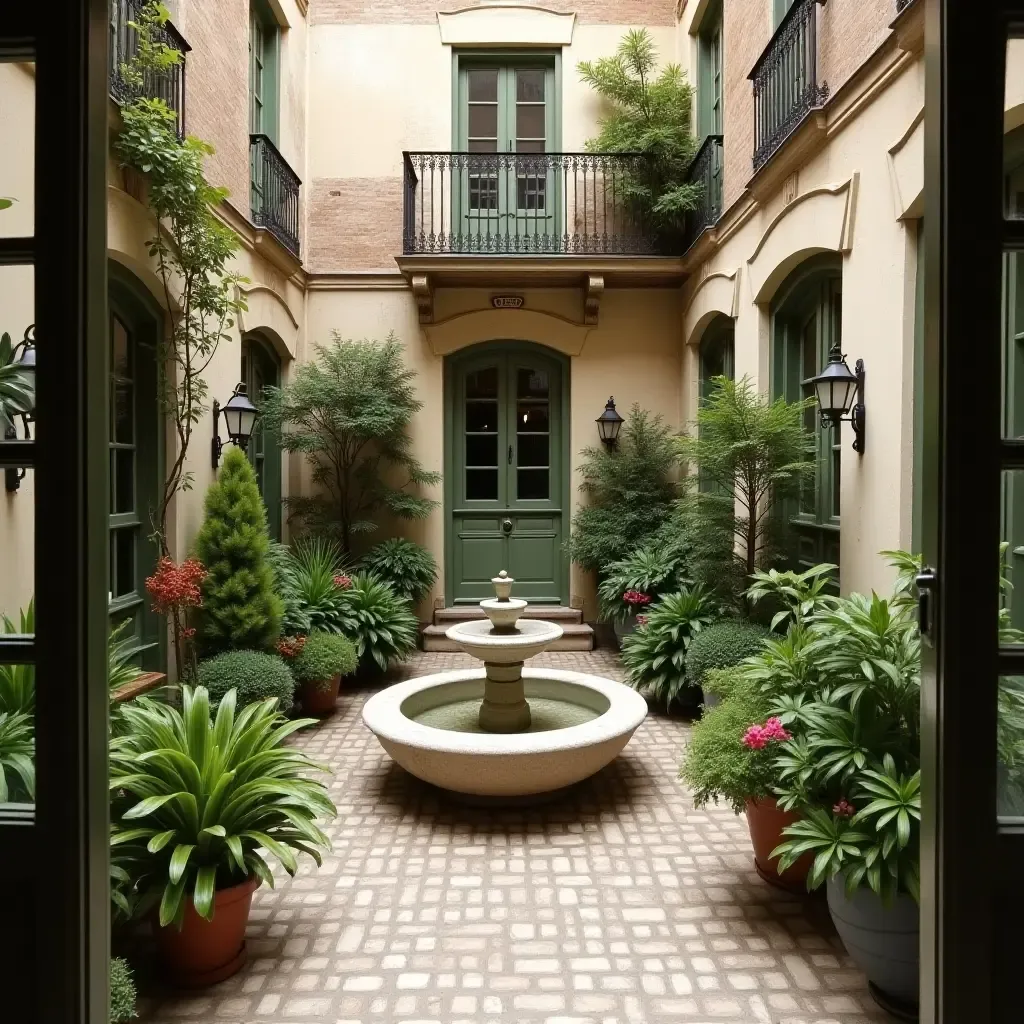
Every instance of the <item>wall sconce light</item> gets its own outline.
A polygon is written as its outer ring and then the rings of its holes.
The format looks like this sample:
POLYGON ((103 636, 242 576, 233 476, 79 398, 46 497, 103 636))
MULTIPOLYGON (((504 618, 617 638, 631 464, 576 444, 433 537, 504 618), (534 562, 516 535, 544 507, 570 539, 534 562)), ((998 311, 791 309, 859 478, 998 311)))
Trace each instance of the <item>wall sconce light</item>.
MULTIPOLYGON (((34 323, 26 329, 22 340, 12 351, 10 365, 18 370, 33 396, 33 405, 20 413, 23 425, 25 439, 31 439, 30 424, 34 419, 34 406, 36 363, 36 353, 34 331, 34 323)), ((21 481, 25 478, 27 472, 26 468, 16 469, 4 470, 4 479, 5 491, 12 493, 19 490, 21 481)), ((17 432, 12 422, 5 427, 4 436, 6 440, 17 439, 17 432)))
POLYGON ((213 406, 214 429, 212 443, 212 466, 215 470, 219 465, 223 444, 219 432, 219 417, 223 414, 227 428, 230 442, 243 449, 247 448, 259 412, 246 395, 246 385, 240 382, 235 388, 232 396, 223 407, 214 399, 213 406))
POLYGON ((613 397, 610 397, 603 412, 596 420, 601 441, 610 449, 616 446, 619 433, 624 420, 617 412, 613 397))
POLYGON ((810 379, 819 408, 823 425, 836 425, 845 419, 851 423, 855 435, 852 447, 859 454, 863 454, 865 447, 865 372, 863 359, 856 360, 855 372, 851 372, 838 346, 833 346, 830 352, 829 361, 821 373, 810 379))

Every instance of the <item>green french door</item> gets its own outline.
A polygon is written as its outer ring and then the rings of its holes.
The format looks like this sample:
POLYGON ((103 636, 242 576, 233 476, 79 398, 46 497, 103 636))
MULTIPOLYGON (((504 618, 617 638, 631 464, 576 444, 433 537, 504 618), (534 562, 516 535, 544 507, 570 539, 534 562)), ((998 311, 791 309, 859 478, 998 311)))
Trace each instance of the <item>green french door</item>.
POLYGON ((567 604, 568 571, 563 550, 563 518, 567 492, 567 369, 561 360, 525 343, 496 343, 476 348, 449 360, 446 378, 446 407, 447 603, 475 603, 494 594, 490 580, 504 568, 516 579, 515 595, 537 603, 567 604))
POLYGON ((526 55, 516 58, 459 58, 455 148, 464 154, 453 169, 453 222, 472 247, 491 252, 532 248, 538 238, 553 238, 556 233, 558 196, 557 175, 547 155, 555 147, 557 118, 555 57, 526 55))

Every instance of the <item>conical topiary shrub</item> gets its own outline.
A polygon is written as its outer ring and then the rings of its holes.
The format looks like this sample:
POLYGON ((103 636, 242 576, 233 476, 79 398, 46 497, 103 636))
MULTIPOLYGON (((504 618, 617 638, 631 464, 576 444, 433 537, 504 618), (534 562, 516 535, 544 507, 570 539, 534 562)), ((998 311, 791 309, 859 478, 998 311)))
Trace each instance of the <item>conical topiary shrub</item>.
POLYGON ((210 486, 205 499, 205 519, 196 541, 197 556, 209 572, 202 584, 202 605, 198 617, 198 644, 204 656, 237 649, 271 649, 280 634, 283 607, 281 600, 274 592, 274 576, 268 557, 269 545, 266 512, 251 465, 241 449, 233 448, 227 451, 217 480, 210 486))

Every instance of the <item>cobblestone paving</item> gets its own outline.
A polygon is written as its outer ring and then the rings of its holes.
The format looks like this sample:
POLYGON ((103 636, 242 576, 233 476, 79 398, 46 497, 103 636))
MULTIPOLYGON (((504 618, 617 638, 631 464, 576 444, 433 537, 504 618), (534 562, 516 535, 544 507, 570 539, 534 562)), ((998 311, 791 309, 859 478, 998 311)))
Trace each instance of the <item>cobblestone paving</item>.
MULTIPOLYGON (((141 1002, 142 1019, 152 1024, 218 1020, 291 1024, 628 1024, 731 1022, 738 1024, 879 1024, 884 1020, 834 934, 823 902, 781 894, 761 881, 753 869, 745 821, 726 808, 697 813, 676 775, 688 724, 652 714, 616 763, 560 803, 520 810, 472 809, 448 802, 410 778, 390 760, 360 721, 365 692, 344 693, 336 715, 300 741, 312 755, 333 765, 332 793, 340 814, 329 830, 335 849, 319 871, 308 860, 297 877, 256 895, 249 932, 250 961, 240 975, 200 995, 154 995, 141 1002)), ((622 676, 616 655, 599 652, 543 655, 534 664, 622 676)), ((419 655, 394 674, 403 677, 473 664, 462 654, 419 655)))

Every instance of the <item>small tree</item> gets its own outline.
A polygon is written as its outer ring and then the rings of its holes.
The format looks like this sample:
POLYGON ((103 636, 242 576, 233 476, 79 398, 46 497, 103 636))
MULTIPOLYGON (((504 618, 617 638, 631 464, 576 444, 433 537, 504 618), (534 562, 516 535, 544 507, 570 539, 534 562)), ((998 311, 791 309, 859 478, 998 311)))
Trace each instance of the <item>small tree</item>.
POLYGON ((288 387, 268 390, 263 409, 266 424, 280 433, 283 449, 304 454, 313 467, 313 481, 322 491, 316 496, 296 496, 286 499, 287 508, 311 530, 337 537, 346 556, 351 556, 354 535, 377 529, 373 516, 381 509, 404 519, 426 518, 439 502, 409 492, 410 487, 439 484, 441 474, 425 470, 413 453, 408 429, 414 414, 422 407, 413 387, 414 372, 404 366, 400 341, 392 334, 384 341, 346 341, 334 330, 330 346, 316 345, 317 360, 298 367, 288 387))
POLYGON ((573 520, 569 551, 572 560, 584 569, 603 573, 609 565, 658 535, 673 517, 673 507, 679 493, 676 478, 678 452, 672 434, 660 416, 653 416, 634 404, 623 426, 617 446, 613 449, 591 447, 583 450, 581 472, 583 479, 580 488, 590 501, 578 510, 573 520))
POLYGON ((197 556, 208 570, 202 584, 202 605, 199 614, 199 644, 205 656, 235 649, 272 649, 280 634, 283 609, 281 599, 275 594, 273 571, 268 559, 269 543, 266 514, 253 470, 244 453, 237 447, 227 451, 217 480, 210 487, 205 498, 205 519, 196 541, 197 556))
POLYGON ((755 570, 768 564, 776 553, 780 504, 798 496, 805 477, 814 472, 814 437, 803 426, 803 414, 815 399, 791 403, 782 398, 771 401, 757 393, 748 377, 736 382, 724 376, 713 378, 709 394, 697 413, 695 433, 679 438, 679 455, 695 467, 700 488, 687 495, 684 506, 697 549, 695 563, 699 577, 721 593, 729 589, 734 597, 744 590, 755 570))
POLYGON ((577 69, 583 81, 592 86, 608 103, 611 111, 600 122, 600 132, 585 145, 592 152, 639 152, 649 157, 642 170, 625 174, 616 180, 616 188, 645 223, 649 223, 661 233, 675 234, 683 230, 686 212, 695 208, 700 200, 701 186, 687 181, 688 170, 698 147, 691 129, 692 89, 678 63, 668 64, 656 75, 657 49, 647 29, 628 31, 614 56, 579 63, 577 69))

